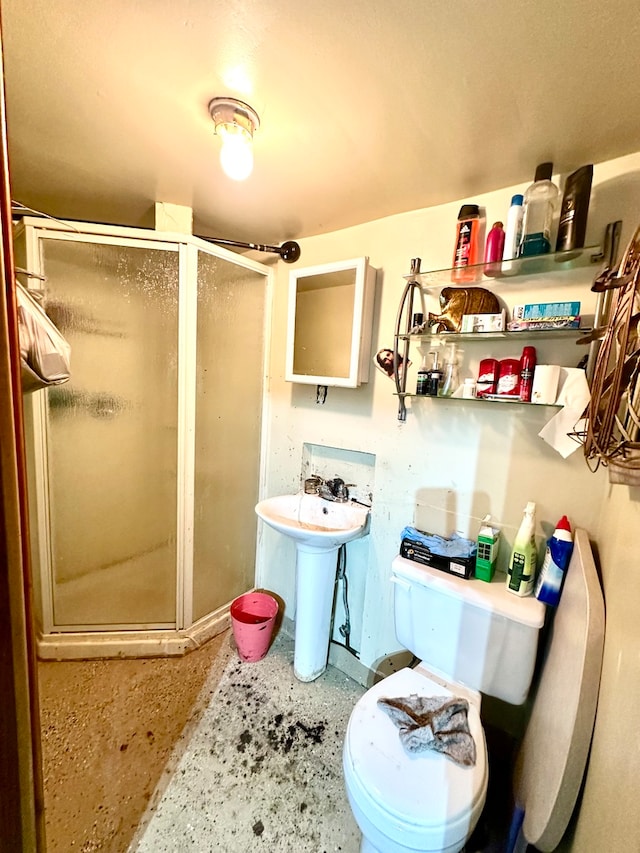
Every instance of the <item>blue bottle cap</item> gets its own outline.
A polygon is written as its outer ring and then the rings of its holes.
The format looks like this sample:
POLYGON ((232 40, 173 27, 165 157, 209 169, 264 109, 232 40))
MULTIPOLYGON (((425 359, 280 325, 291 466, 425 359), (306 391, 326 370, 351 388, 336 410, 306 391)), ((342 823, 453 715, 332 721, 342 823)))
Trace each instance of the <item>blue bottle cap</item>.
POLYGON ((517 194, 512 196, 511 202, 511 206, 516 205, 523 205, 524 198, 522 194, 517 194))

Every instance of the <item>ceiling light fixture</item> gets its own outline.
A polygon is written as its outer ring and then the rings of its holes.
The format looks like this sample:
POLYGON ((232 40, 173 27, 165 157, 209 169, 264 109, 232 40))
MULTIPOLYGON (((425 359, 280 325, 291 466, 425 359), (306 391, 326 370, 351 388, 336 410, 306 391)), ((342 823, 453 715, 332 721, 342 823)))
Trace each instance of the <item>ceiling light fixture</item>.
POLYGON ((253 168, 253 155, 252 144, 253 134, 260 124, 258 115, 252 107, 237 99, 224 97, 219 97, 211 100, 209 104, 209 111, 215 126, 215 132, 222 138, 222 146, 220 154, 220 160, 223 171, 231 178, 235 180, 244 180, 250 175, 253 168))

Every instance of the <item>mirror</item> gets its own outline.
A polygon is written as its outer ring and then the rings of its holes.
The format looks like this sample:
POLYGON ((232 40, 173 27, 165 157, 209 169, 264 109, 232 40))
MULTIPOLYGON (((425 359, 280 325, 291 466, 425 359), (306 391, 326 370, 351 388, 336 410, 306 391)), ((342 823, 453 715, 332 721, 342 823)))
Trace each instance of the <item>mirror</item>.
POLYGON ((367 256, 345 261, 294 270, 290 272, 287 347, 285 379, 292 382, 328 386, 356 387, 368 381, 376 270, 369 265, 367 256))

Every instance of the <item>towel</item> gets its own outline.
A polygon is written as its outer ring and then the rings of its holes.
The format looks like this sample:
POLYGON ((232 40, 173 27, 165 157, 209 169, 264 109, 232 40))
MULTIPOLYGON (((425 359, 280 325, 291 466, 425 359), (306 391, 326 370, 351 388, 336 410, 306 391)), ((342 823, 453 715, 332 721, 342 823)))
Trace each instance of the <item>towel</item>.
POLYGON ((410 754, 433 750, 444 754, 460 766, 474 766, 476 761, 476 747, 468 725, 468 701, 461 698, 425 697, 413 694, 404 698, 380 698, 377 703, 389 716, 399 730, 400 739, 405 750, 410 754))
POLYGON ((584 370, 577 368, 561 368, 560 375, 560 381, 561 385, 556 404, 564 407, 537 434, 565 459, 583 445, 574 436, 585 429, 585 423, 582 417, 590 399, 590 393, 584 370))

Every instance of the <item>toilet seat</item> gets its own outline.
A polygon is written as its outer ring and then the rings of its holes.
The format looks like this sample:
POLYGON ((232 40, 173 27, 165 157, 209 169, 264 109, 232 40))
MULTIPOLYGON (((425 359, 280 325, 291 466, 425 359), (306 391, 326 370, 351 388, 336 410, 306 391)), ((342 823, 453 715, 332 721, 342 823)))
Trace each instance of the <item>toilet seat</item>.
MULTIPOLYGON (((473 768, 461 767, 441 753, 428 751, 411 756, 402 747, 397 727, 376 702, 381 697, 400 698, 415 694, 423 696, 470 696, 463 688, 457 694, 455 685, 444 686, 431 678, 423 671, 402 669, 373 686, 357 703, 351 715, 346 733, 343 757, 346 786, 355 814, 390 841, 386 849, 427 851, 460 850, 476 824, 485 802, 488 776, 485 738, 480 719, 478 703, 471 701, 468 714, 469 727, 476 745, 476 764, 473 768)), ((386 848, 378 842, 379 849, 386 848)))

